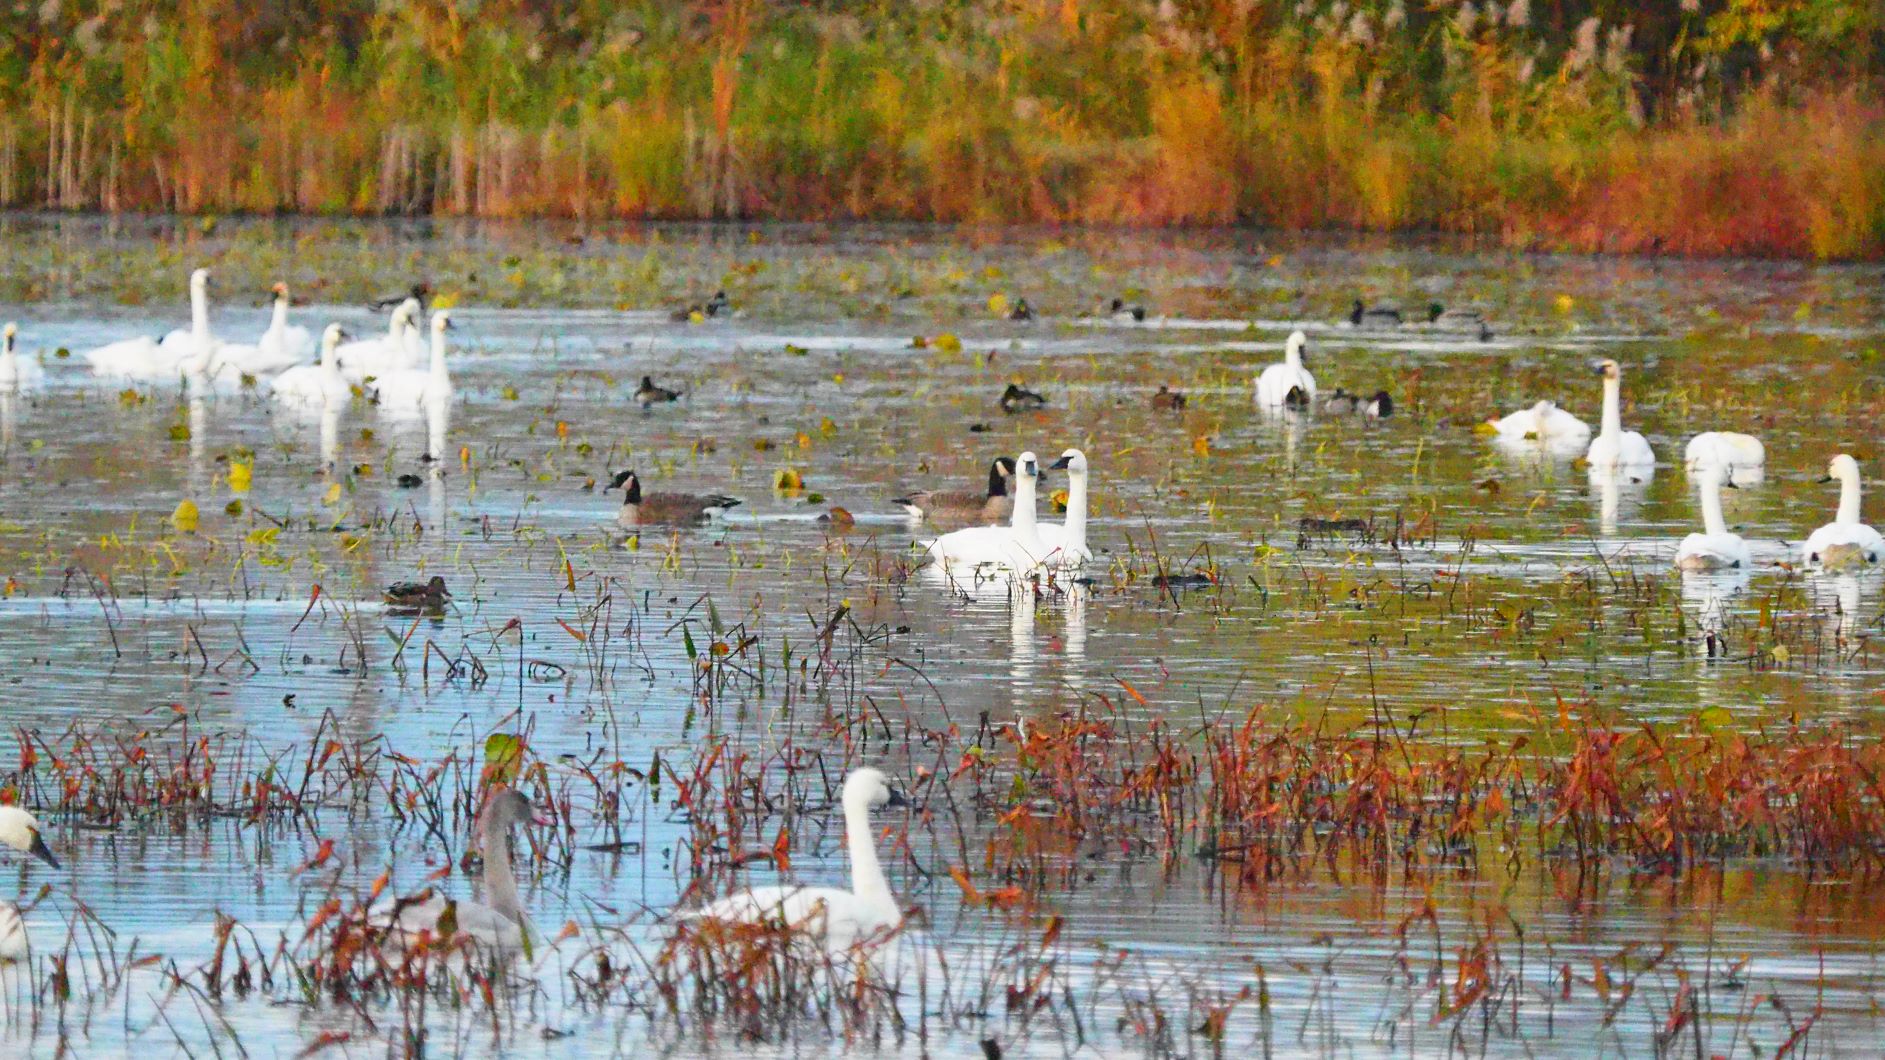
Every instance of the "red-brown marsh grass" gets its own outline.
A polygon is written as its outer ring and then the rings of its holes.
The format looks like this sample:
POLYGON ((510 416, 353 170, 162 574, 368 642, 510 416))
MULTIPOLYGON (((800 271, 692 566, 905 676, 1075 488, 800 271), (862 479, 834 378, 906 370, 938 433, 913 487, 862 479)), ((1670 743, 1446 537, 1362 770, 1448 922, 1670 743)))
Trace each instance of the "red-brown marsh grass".
POLYGON ((1618 13, 1585 4, 1502 20, 1473 7, 1255 4, 1216 0, 1176 12, 1117 2, 999 6, 965 0, 918 10, 820 11, 749 2, 639 10, 573 9, 549 24, 527 6, 498 4, 470 23, 430 4, 308 27, 215 0, 196 0, 180 9, 49 10, 47 26, 21 37, 0 129, 0 205, 75 209, 657 218, 850 218, 1449 231, 1519 247, 1846 258, 1885 252, 1877 75, 1861 45, 1786 17, 1754 30, 1741 19, 1673 9, 1618 13))

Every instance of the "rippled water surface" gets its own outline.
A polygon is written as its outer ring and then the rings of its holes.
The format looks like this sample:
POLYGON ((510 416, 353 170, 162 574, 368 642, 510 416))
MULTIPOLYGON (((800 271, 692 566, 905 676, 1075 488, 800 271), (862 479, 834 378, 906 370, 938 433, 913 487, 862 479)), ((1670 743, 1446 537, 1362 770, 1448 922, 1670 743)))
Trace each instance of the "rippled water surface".
MULTIPOLYGON (((1820 475, 1840 450, 1882 469, 1880 268, 1528 257, 1396 244, 1283 242, 1242 233, 1176 235, 738 227, 613 230, 14 219, 1 222, 0 305, 46 382, 0 398, 0 765, 19 800, 37 806, 63 868, 8 861, 9 896, 30 902, 37 964, 7 971, 8 1040, 50 1051, 63 1035, 90 1053, 216 1048, 285 1054, 340 1034, 339 1048, 402 1050, 395 1016, 369 1020, 286 988, 218 998, 164 976, 212 960, 219 914, 266 953, 299 945, 328 894, 362 895, 384 870, 405 890, 462 856, 467 836, 404 825, 365 792, 324 792, 318 815, 262 827, 238 814, 87 816, 62 800, 45 762, 84 735, 102 764, 141 738, 156 755, 229 748, 216 784, 284 772, 336 742, 419 763, 478 762, 488 734, 523 730, 551 785, 619 761, 620 830, 581 800, 559 808, 567 854, 520 860, 526 903, 545 930, 575 925, 533 971, 543 988, 495 1025, 447 1007, 423 1017, 434 1048, 574 1054, 645 1047, 732 1048, 577 1000, 567 977, 605 929, 653 946, 704 857, 677 784, 721 740, 729 757, 793 754, 882 763, 908 780, 958 768, 919 736, 1102 714, 1129 742, 1157 721, 1179 742, 1250 714, 1352 725, 1386 716, 1414 739, 1471 746, 1533 732, 1569 704, 1626 724, 1707 722, 1728 734, 1832 723, 1867 741, 1881 702, 1880 579, 1799 573, 1797 545, 1838 502, 1820 475), (266 285, 289 282, 298 324, 381 331, 364 302, 426 278, 456 314, 448 422, 394 418, 357 400, 329 427, 251 392, 206 397, 94 379, 79 351, 187 324, 186 274, 213 268, 216 331, 248 342, 267 324, 266 285), (943 584, 909 547, 925 534, 888 502, 913 487, 976 485, 993 455, 1081 447, 1093 465, 1092 584, 1030 600, 943 584), (1645 432, 1660 460, 1648 482, 1601 483, 1572 461, 1503 452, 1474 425, 1547 396, 1596 425, 1602 357, 1624 364, 1625 425, 1645 432), (1726 516, 1754 550, 1753 572, 1682 582, 1669 567, 1678 539, 1701 522, 1681 447, 1701 429, 1749 430, 1768 446, 1765 479, 1729 493, 1726 516), (85 1021, 34 1002, 73 923, 164 960, 85 1021), (1393 394, 1393 418, 1259 415, 1249 382, 1300 326, 1321 388, 1393 394), (734 494, 744 502, 722 523, 626 539, 602 485, 631 465, 651 488, 734 494), (1493 338, 1338 324, 1355 298, 1483 307, 1493 338), (436 620, 386 614, 380 587, 438 573, 455 600, 436 620), (695 653, 757 636, 745 672, 704 697, 695 653), (669 309, 725 288, 736 311, 701 323, 671 320, 669 309), (1014 380, 1047 395, 1046 410, 1009 417, 994 400, 1014 380), (1215 586, 1172 594, 1151 584, 1158 567, 1214 572, 1215 586), (642 374, 687 393, 645 413, 629 397, 642 374), (1303 534, 1303 518, 1370 521, 1371 533, 1303 534), (1146 322, 1114 322, 1102 306, 1115 295, 1149 307, 1146 322), (1148 396, 1162 382, 1190 395, 1182 412, 1154 411, 1148 396), (1024 296, 1040 318, 1014 323, 995 310, 1024 296), (172 520, 184 500, 200 513, 193 534, 172 520)), ((965 904, 951 873, 1018 826, 994 806, 949 807, 935 786, 915 817, 887 817, 892 887, 925 921, 904 960, 959 976, 1057 914, 1057 959, 1092 995, 1091 1026, 1021 1020, 997 989, 986 1013, 901 993, 909 1035, 874 1047, 980 1056, 983 1037, 1027 1053, 1209 1051, 1193 1025, 1149 1032, 1129 999, 1160 996, 1178 1021, 1249 988, 1220 1045, 1292 1053, 1650 1053, 1688 988, 1706 993, 1711 1022, 1770 1053, 1808 1022, 1807 1051, 1862 1054, 1877 1037, 1878 897, 1863 878, 1812 876, 1781 858, 1741 858, 1682 874, 1570 879, 1544 859, 1437 875, 1306 873, 1256 885, 1125 840, 1070 836, 1028 913, 965 904), (1459 1031, 1406 955, 1452 960, 1474 926, 1495 922, 1518 969, 1514 1027, 1459 1031), (1628 967, 1634 1000, 1587 985, 1628 967), (953 1017, 917 1038, 925 1006, 953 1017)), ((842 882, 844 829, 820 789, 790 826, 792 878, 842 882)), ((859 1047, 816 1024, 763 1048, 818 1055, 859 1047)), ((740 846, 770 847, 777 820, 748 825, 740 846)), ((759 859, 737 875, 769 883, 780 870, 759 859)))

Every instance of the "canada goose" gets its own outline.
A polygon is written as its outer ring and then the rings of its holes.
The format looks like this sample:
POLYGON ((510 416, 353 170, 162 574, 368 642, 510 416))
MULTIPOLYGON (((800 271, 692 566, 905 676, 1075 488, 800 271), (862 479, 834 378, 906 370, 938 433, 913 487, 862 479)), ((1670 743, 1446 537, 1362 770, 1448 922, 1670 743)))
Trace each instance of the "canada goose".
POLYGON ((1115 297, 1111 301, 1109 308, 1109 313, 1112 319, 1119 322, 1143 322, 1147 314, 1144 305, 1126 303, 1123 299, 1115 297))
POLYGON ((636 402, 645 410, 655 404, 673 402, 682 397, 682 392, 656 385, 650 376, 644 375, 638 388, 633 395, 636 402))
POLYGON ((850 865, 851 888, 780 885, 757 887, 719 899, 700 908, 678 914, 677 919, 685 923, 764 924, 779 926, 822 948, 827 956, 846 956, 861 944, 881 951, 886 958, 895 946, 894 933, 902 922, 902 909, 891 892, 880 864, 870 817, 873 810, 908 806, 908 802, 882 771, 868 767, 855 770, 846 778, 841 797, 850 865))
POLYGON ((409 904, 398 903, 371 916, 372 923, 386 932, 389 940, 402 947, 413 944, 428 936, 442 942, 459 935, 478 945, 505 953, 524 950, 529 921, 522 905, 514 875, 510 832, 513 826, 548 827, 554 819, 538 811, 526 796, 506 786, 493 790, 477 821, 482 857, 482 902, 468 899, 449 899, 435 890, 423 901, 409 904))
POLYGON ((738 498, 725 495, 697 495, 678 493, 643 493, 636 471, 628 470, 616 474, 605 490, 624 489, 624 499, 616 520, 624 527, 633 528, 646 525, 696 525, 708 521, 714 514, 742 503, 738 498))
POLYGON ((1002 411, 1011 414, 1042 409, 1046 404, 1046 399, 1041 395, 1026 389, 1016 384, 1010 383, 999 399, 999 405, 1002 411))
POLYGON ((1586 459, 1593 470, 1603 472, 1628 471, 1654 465, 1655 454, 1641 433, 1622 430, 1620 415, 1620 365, 1614 360, 1605 359, 1596 367, 1603 380, 1603 406, 1601 430, 1588 449, 1586 459))
POLYGON ((1840 502, 1834 521, 1815 530, 1802 545, 1802 559, 1807 566, 1821 566, 1831 570, 1878 565, 1885 556, 1885 540, 1876 529, 1861 521, 1861 476, 1857 462, 1850 455, 1838 454, 1831 460, 1827 473, 1819 481, 1823 483, 1837 481, 1841 484, 1840 502))
POLYGON ((1349 315, 1350 324, 1357 327, 1399 327, 1402 322, 1402 315, 1398 309, 1388 306, 1365 307, 1363 301, 1358 298, 1353 302, 1349 315))
POLYGON ((985 492, 940 490, 916 492, 893 500, 913 518, 926 519, 940 524, 972 522, 991 525, 1005 521, 1012 516, 1014 502, 1008 485, 1016 473, 1013 457, 1001 456, 990 462, 985 492))
POLYGON ((1187 400, 1186 395, 1181 392, 1170 390, 1167 385, 1161 384, 1151 400, 1152 408, 1159 410, 1181 410, 1186 407, 1187 400))
POLYGON ((1721 506, 1721 488, 1735 488, 1733 483, 1725 479, 1726 469, 1710 464, 1701 469, 1698 475, 1705 531, 1687 535, 1680 544, 1675 559, 1677 569, 1700 572, 1727 570, 1747 570, 1753 563, 1745 540, 1727 529, 1721 506))
POLYGON ((407 582, 397 583, 384 590, 383 599, 388 608, 404 611, 440 612, 452 597, 442 576, 435 575, 426 582, 407 582))
POLYGON ((1265 368, 1256 381, 1256 402, 1264 408, 1304 407, 1316 397, 1316 386, 1314 378, 1304 365, 1308 337, 1302 330, 1291 333, 1286 342, 1284 361, 1265 368), (1292 405, 1291 391, 1297 391, 1296 404, 1292 405))

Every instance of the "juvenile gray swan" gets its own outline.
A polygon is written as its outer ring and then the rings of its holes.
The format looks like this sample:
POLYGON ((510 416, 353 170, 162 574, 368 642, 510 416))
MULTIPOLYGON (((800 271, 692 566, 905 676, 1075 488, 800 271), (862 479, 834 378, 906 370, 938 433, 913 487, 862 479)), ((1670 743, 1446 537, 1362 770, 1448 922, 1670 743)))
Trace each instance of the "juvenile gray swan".
POLYGON ((396 903, 392 909, 375 918, 376 925, 386 930, 389 939, 402 946, 415 944, 425 933, 436 939, 448 932, 463 936, 478 945, 506 953, 523 949, 528 920, 521 903, 513 870, 510 833, 513 826, 548 826, 552 819, 538 812, 526 796, 508 787, 494 789, 478 819, 477 826, 483 858, 482 883, 483 901, 448 899, 434 890, 426 900, 409 904, 396 903))

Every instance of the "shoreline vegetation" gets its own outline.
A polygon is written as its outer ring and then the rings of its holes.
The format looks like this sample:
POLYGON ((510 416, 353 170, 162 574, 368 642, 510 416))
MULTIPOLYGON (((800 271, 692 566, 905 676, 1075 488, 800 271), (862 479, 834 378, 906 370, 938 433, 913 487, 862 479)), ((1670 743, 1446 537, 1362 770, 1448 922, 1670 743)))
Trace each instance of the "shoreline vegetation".
POLYGON ((1601 0, 1187 0, 914 0, 657 4, 308 0, 279 5, 153 0, 8 1, 0 27, 0 207, 81 211, 612 219, 871 220, 1444 232, 1517 249, 1841 259, 1885 258, 1885 112, 1877 77, 1885 52, 1885 8, 1849 0, 1688 0, 1646 8, 1601 0))

